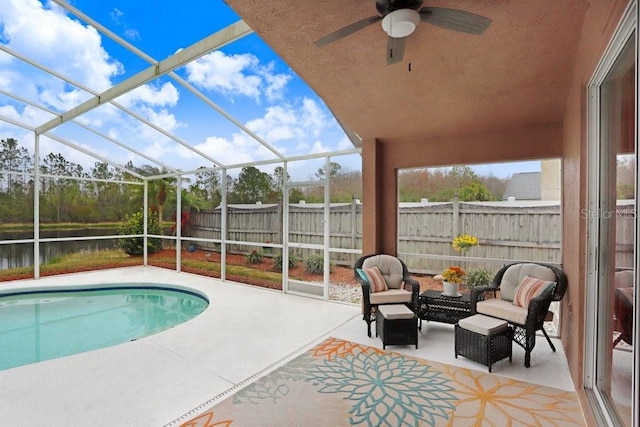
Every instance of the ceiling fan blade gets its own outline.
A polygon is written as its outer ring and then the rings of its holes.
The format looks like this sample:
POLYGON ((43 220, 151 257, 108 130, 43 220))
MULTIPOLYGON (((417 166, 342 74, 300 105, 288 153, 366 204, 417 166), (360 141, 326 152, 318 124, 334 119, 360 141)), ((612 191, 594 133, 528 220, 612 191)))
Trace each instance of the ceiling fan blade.
POLYGON ((322 47, 326 45, 356 32, 373 24, 382 20, 382 17, 377 15, 362 20, 349 25, 340 29, 321 38, 313 43, 318 47, 322 47))
POLYGON ((388 37, 387 48, 387 56, 386 54, 387 66, 402 61, 404 53, 405 47, 405 42, 407 37, 399 38, 388 37))
POLYGON ((461 10, 437 7, 424 7, 419 11, 421 20, 430 24, 443 28, 455 31, 478 35, 482 34, 489 26, 493 20, 486 17, 461 10))

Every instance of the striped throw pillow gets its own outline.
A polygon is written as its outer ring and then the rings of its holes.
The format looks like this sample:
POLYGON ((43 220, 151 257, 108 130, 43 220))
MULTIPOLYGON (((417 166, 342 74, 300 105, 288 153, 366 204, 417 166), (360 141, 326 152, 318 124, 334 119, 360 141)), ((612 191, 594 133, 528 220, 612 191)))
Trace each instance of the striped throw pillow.
POLYGON ((377 267, 371 267, 369 268, 364 268, 363 271, 366 276, 371 288, 371 292, 373 293, 382 291, 386 291, 388 288, 384 278, 380 271, 377 267))
POLYGON ((526 275, 525 277, 518 286, 515 291, 515 296, 512 304, 526 308, 528 308, 529 303, 532 299, 541 295, 547 290, 551 291, 557 282, 553 282, 535 278, 526 275))

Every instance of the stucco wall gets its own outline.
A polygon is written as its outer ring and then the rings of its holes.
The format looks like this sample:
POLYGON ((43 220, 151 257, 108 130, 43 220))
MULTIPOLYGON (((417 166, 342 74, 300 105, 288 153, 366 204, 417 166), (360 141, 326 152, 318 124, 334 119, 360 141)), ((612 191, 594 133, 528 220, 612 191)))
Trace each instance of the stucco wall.
POLYGON ((623 0, 612 2, 602 1, 590 2, 585 19, 579 48, 576 52, 572 86, 568 95, 563 122, 538 124, 522 127, 482 133, 435 138, 407 140, 391 144, 381 140, 363 142, 364 227, 367 231, 363 243, 363 253, 382 252, 396 254, 397 206, 396 170, 402 168, 439 166, 562 157, 563 186, 563 268, 567 273, 569 284, 566 296, 563 300, 561 334, 572 377, 582 403, 588 425, 596 425, 583 389, 584 366, 586 279, 586 220, 581 217, 581 209, 587 208, 587 152, 586 87, 629 2, 623 0))

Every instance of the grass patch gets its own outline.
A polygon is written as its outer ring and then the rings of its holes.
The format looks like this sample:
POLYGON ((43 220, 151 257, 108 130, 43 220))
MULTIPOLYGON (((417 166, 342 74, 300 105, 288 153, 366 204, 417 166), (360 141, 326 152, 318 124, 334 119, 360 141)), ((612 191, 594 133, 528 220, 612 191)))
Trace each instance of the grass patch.
MULTIPOLYGON (((46 276, 129 266, 142 265, 142 256, 130 256, 120 249, 106 249, 98 251, 83 251, 55 257, 49 262, 40 266, 40 276, 46 276)), ((274 284, 280 284, 282 280, 282 273, 273 271, 267 271, 239 265, 227 264, 225 273, 234 280, 245 278, 247 283, 257 280, 268 281, 274 284)), ((220 263, 204 260, 182 259, 182 268, 193 273, 211 276, 220 273, 221 267, 220 263)), ((35 268, 31 266, 4 270, 0 271, 0 281, 7 281, 33 278, 35 268)), ((175 268, 175 257, 163 256, 149 257, 149 265, 175 268)))
MULTIPOLYGON (((82 251, 75 253, 53 257, 50 262, 40 266, 40 274, 44 276, 94 270, 124 266, 139 265, 142 263, 141 258, 131 257, 119 249, 108 249, 97 251, 82 251)), ((34 274, 34 266, 15 268, 0 271, 0 281, 5 281, 32 278, 34 274)))
MULTIPOLYGON (((141 260, 141 258, 132 257, 127 254, 121 249, 103 249, 105 250, 93 251, 89 251, 85 250, 73 253, 55 257, 57 264, 77 265, 78 263, 83 264, 89 264, 105 262, 112 262, 115 260, 127 260, 131 258, 141 260)), ((45 266, 51 263, 49 263, 42 265, 45 266)))
MULTIPOLYGON (((281 282, 282 276, 280 272, 273 272, 256 269, 250 267, 227 264, 226 267, 226 271, 227 275, 257 278, 277 282, 281 282)), ((183 259, 181 263, 182 267, 187 267, 199 270, 206 270, 218 273, 221 271, 221 264, 217 262, 183 259)), ((175 265, 175 257, 155 257, 150 260, 150 264, 166 264, 175 265)))

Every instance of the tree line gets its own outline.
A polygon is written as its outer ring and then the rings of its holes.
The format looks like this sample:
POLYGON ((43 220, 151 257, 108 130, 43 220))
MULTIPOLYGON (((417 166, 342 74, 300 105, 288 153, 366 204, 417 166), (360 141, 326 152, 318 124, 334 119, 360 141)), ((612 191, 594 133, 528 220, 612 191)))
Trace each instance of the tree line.
POLYGON ((492 176, 479 176, 468 166, 455 166, 447 169, 439 168, 417 169, 402 171, 399 175, 399 200, 405 202, 419 202, 423 197, 435 202, 445 202, 450 201, 456 196, 462 201, 488 201, 501 200, 509 179, 492 176))
MULTIPOLYGON (((142 180, 134 175, 103 162, 96 162, 87 170, 81 165, 68 160, 61 153, 50 153, 39 161, 39 219, 44 223, 79 222, 85 223, 100 222, 119 222, 139 211, 144 206, 144 188, 142 180)), ((12 138, 0 139, 0 223, 27 223, 32 221, 34 208, 34 161, 28 150, 12 138)), ((262 171, 254 166, 243 167, 237 177, 227 176, 226 180, 227 202, 231 204, 254 203, 278 203, 282 198, 283 183, 290 179, 281 166, 275 167, 271 174, 262 171)), ((183 212, 191 209, 214 208, 220 205, 222 199, 221 172, 201 167, 202 171, 181 179, 181 204, 183 212)), ((148 181, 148 207, 158 213, 159 221, 176 219, 178 181, 177 177, 165 177, 148 181)), ((328 174, 332 183, 331 202, 349 201, 360 194, 360 174, 343 170, 340 164, 332 163, 328 174)), ((296 203, 302 200, 310 202, 323 202, 325 191, 310 187, 297 188, 292 187, 289 194, 290 202, 296 203)), ((144 176, 168 175, 169 170, 149 165, 135 165, 128 161, 126 169, 144 176)), ((323 166, 315 174, 316 179, 324 179, 328 175, 323 166)))
MULTIPOLYGON (((81 165, 68 160, 61 153, 50 153, 39 161, 39 197, 40 221, 44 223, 77 222, 118 222, 141 210, 144 200, 144 187, 141 180, 134 175, 103 162, 96 162, 87 170, 81 165)), ((508 180, 491 176, 478 176, 469 166, 455 166, 451 168, 432 168, 401 171, 398 176, 399 202, 417 202, 424 198, 434 201, 449 201, 456 197, 463 201, 480 201, 501 200, 508 180)), ((31 222, 33 216, 34 184, 34 160, 27 150, 11 137, 0 141, 0 223, 18 223, 31 222)), ((279 203, 282 199, 283 183, 291 180, 282 167, 277 165, 270 174, 252 166, 241 168, 237 178, 227 174, 225 183, 228 204, 279 203)), ((208 170, 201 166, 201 171, 181 179, 181 205, 183 211, 217 208, 222 201, 222 176, 220 170, 208 170)), ((323 165, 309 179, 330 180, 330 202, 347 202, 362 198, 362 175, 360 171, 350 171, 331 161, 328 172, 323 165)), ((165 177, 148 181, 148 206, 157 213, 161 224, 163 220, 175 220, 178 185, 177 177, 165 177)), ((324 202, 324 188, 318 187, 290 187, 289 200, 293 204, 303 200, 310 203, 324 202)), ((169 175, 169 171, 152 165, 135 165, 128 161, 126 169, 143 176, 169 175)), ((636 165, 625 165, 628 170, 636 165)))

